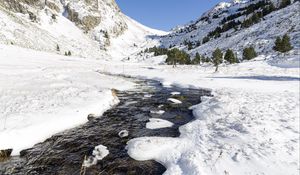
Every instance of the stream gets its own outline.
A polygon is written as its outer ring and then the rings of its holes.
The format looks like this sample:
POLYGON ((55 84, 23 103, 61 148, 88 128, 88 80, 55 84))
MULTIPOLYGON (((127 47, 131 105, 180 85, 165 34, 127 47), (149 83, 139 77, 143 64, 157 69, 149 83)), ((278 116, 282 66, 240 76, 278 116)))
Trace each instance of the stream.
POLYGON ((80 175, 82 164, 85 156, 90 156, 95 146, 102 145, 106 146, 109 151, 109 155, 95 165, 85 169, 85 175, 108 175, 115 174, 119 175, 132 174, 144 175, 159 174, 163 174, 166 169, 160 164, 154 161, 136 161, 129 157, 125 148, 127 141, 133 138, 146 136, 177 137, 180 135, 178 128, 194 119, 192 112, 188 108, 193 105, 200 103, 200 96, 210 96, 210 91, 199 89, 190 89, 174 87, 163 87, 158 81, 150 80, 140 80, 131 78, 129 79, 137 84, 134 89, 126 91, 117 91, 117 95, 120 101, 118 105, 107 111, 99 118, 95 118, 82 125, 54 135, 42 142, 37 144, 33 147, 20 152, 20 156, 15 156, 5 161, 0 162, 0 174, 3 175, 13 174, 20 175, 28 174, 33 175, 80 175), (152 130, 146 128, 146 124, 152 117, 163 119, 174 123, 173 127, 152 130), (125 138, 119 138, 118 133, 122 130, 128 130, 129 136, 125 138), (174 104, 167 98, 173 98, 182 101, 182 104, 174 104), (162 110, 166 112, 162 114, 156 114, 149 111, 157 111, 162 110), (173 95, 172 92, 180 92, 180 94, 173 95))

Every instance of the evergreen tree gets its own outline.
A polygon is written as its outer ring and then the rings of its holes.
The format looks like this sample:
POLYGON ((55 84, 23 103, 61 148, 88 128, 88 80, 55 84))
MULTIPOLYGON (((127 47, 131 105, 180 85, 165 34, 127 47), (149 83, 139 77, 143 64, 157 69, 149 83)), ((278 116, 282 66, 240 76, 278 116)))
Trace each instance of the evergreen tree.
POLYGON ((222 51, 218 48, 212 53, 213 61, 213 62, 216 68, 215 70, 217 73, 218 69, 219 64, 223 63, 222 62, 223 55, 222 51))
POLYGON ((293 48, 290 42, 290 37, 286 34, 285 34, 282 39, 282 45, 283 49, 282 47, 282 52, 284 52, 284 53, 289 51, 293 49, 293 48))
POLYGON ((109 35, 107 31, 104 32, 104 37, 108 39, 109 39, 109 35))
POLYGON ((236 56, 235 56, 233 51, 229 49, 228 49, 225 54, 224 59, 230 63, 230 64, 237 63, 237 59, 236 56))
POLYGON ((68 54, 66 55, 71 56, 71 51, 68 51, 68 54))
POLYGON ((282 46, 282 41, 280 37, 277 37, 275 41, 275 46, 272 48, 276 51, 281 51, 283 47, 282 46))
POLYGON ((199 53, 197 52, 194 59, 192 60, 192 64, 196 64, 194 65, 200 64, 201 61, 201 57, 199 53))
POLYGON ((254 48, 255 47, 250 46, 252 47, 245 48, 243 51, 243 60, 250 60, 258 56, 257 55, 257 54, 254 48))
POLYGON ((60 48, 58 44, 57 43, 56 49, 59 53, 60 49, 60 48))
POLYGON ((291 0, 282 0, 280 4, 280 8, 284 8, 291 4, 291 0))
POLYGON ((282 38, 282 39, 279 37, 276 38, 275 45, 273 48, 274 50, 284 53, 289 51, 293 49, 293 47, 292 47, 290 42, 290 38, 286 33, 282 38))
POLYGON ((190 56, 187 53, 176 48, 173 49, 168 51, 167 56, 166 62, 169 64, 172 64, 174 68, 176 65, 177 64, 191 64, 190 56))
POLYGON ((51 17, 55 22, 56 18, 56 15, 54 14, 53 13, 51 17))
POLYGON ((192 50, 193 48, 193 43, 189 41, 187 44, 188 48, 188 50, 192 50))
POLYGON ((202 43, 203 44, 209 42, 210 38, 207 36, 203 38, 202 43))

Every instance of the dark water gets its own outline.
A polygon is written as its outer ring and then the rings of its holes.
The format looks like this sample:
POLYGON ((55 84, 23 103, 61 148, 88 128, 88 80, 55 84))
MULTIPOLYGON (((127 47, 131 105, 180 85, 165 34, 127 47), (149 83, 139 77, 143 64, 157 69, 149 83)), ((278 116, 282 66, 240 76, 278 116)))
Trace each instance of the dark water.
POLYGON ((127 174, 137 174, 142 175, 161 174, 166 170, 163 166, 154 161, 135 161, 128 156, 125 147, 128 140, 138 137, 146 136, 179 137, 178 127, 185 124, 193 119, 192 112, 187 108, 193 105, 200 103, 200 97, 206 95, 210 95, 210 91, 191 89, 184 89, 172 87, 168 88, 161 86, 158 82, 150 80, 145 81, 139 80, 134 80, 137 84, 137 88, 131 91, 116 92, 121 102, 115 107, 105 112, 101 118, 94 119, 80 126, 54 135, 43 142, 35 145, 34 147, 21 152, 20 157, 13 157, 6 161, 0 163, 0 175, 12 174, 25 175, 23 174, 38 175, 48 174, 55 175, 75 175, 80 174, 81 166, 85 156, 89 156, 96 145, 106 145, 111 153, 96 165, 86 169, 85 175, 99 175, 116 174, 120 175, 127 174), (164 119, 173 122, 174 126, 170 128, 152 130, 146 129, 146 124, 151 117, 155 117, 164 119), (129 138, 119 138, 118 132, 125 129, 129 131, 129 138), (180 99, 183 103, 181 104, 173 104, 167 100, 170 97, 180 99), (162 110, 166 111, 163 115, 151 114, 151 110, 153 111, 162 110), (181 92, 181 95, 171 96, 172 91, 181 92), (144 95, 152 95, 152 97, 148 97, 144 95))

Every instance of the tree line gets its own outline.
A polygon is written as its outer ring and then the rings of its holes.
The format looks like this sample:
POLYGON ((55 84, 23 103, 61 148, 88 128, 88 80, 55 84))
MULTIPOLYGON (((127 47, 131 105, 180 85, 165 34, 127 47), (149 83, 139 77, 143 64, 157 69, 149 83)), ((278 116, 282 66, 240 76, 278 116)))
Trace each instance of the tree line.
MULTIPOLYGON (((218 70, 218 66, 225 61, 225 62, 230 64, 239 63, 240 61, 234 51, 230 49, 226 49, 225 54, 218 48, 217 48, 212 52, 212 56, 210 57, 206 57, 202 55, 201 55, 197 52, 193 58, 191 60, 191 56, 186 52, 177 48, 170 49, 157 47, 156 46, 152 48, 148 48, 143 52, 154 53, 154 56, 165 55, 167 55, 166 63, 170 65, 172 65, 176 66, 177 64, 184 65, 188 65, 192 64, 197 65, 201 63, 208 62, 212 62, 216 67, 216 71, 218 70)), ((290 42, 290 37, 286 34, 281 37, 277 37, 276 41, 275 41, 273 49, 278 52, 285 53, 293 49, 293 48, 290 42)), ((242 60, 250 60, 254 58, 258 55, 254 47, 250 46, 243 49, 242 56, 242 60)))

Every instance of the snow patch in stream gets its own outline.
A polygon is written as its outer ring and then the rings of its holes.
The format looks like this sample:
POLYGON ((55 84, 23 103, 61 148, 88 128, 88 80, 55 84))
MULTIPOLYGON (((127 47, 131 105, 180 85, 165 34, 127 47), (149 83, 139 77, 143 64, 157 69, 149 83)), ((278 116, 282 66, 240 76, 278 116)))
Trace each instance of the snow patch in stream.
POLYGON ((182 93, 178 92, 171 92, 171 95, 180 95, 182 93))
POLYGON ((146 128, 149 129, 156 129, 165 128, 172 127, 174 124, 173 123, 166 120, 155 118, 151 118, 150 117, 149 122, 146 123, 146 128))
POLYGON ((181 104, 182 102, 181 101, 174 98, 168 98, 168 101, 170 101, 175 104, 181 104))
POLYGON ((160 115, 164 114, 166 112, 163 110, 160 110, 156 111, 150 111, 151 114, 155 114, 160 115))

